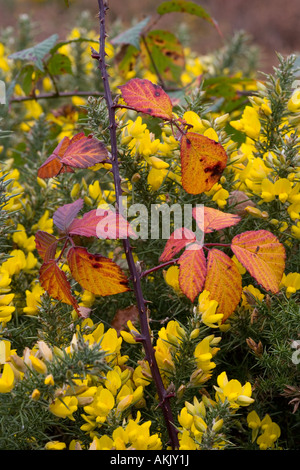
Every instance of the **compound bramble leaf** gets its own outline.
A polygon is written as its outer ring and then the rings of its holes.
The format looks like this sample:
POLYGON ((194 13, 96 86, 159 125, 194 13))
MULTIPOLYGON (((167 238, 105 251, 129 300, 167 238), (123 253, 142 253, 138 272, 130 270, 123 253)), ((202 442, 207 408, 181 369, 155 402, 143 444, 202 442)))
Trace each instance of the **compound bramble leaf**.
POLYGON ((58 242, 55 236, 44 231, 38 230, 35 235, 35 240, 36 248, 39 254, 44 261, 49 261, 49 260, 54 258, 56 253, 57 244, 58 242))
POLYGON ((205 282, 204 289, 210 292, 210 299, 218 301, 218 313, 223 313, 222 323, 224 323, 229 316, 234 312, 240 300, 242 292, 242 281, 241 276, 234 262, 228 255, 217 249, 210 249, 207 259, 207 272, 205 282))
POLYGON ((53 215, 53 221, 56 226, 62 231, 66 233, 67 232, 70 225, 79 211, 82 209, 84 203, 83 199, 78 199, 72 203, 68 204, 66 204, 63 206, 57 209, 53 215))
POLYGON ((127 278, 119 266, 111 260, 98 254, 92 254, 82 247, 73 247, 68 250, 67 259, 72 276, 83 288, 96 295, 107 296, 125 292, 129 290, 127 278))
POLYGON ((40 167, 38 170, 38 177, 45 179, 54 177, 62 173, 68 172, 72 172, 74 171, 71 167, 65 166, 61 163, 61 158, 64 154, 69 144, 70 140, 68 137, 64 137, 63 139, 54 150, 53 152, 40 167))
POLYGON ((196 240, 195 234, 190 230, 186 228, 177 228, 171 235, 167 241, 163 252, 159 260, 162 262, 168 261, 172 259, 174 255, 180 251, 188 244, 195 242, 196 240))
POLYGON ((237 259, 248 271, 255 280, 265 289, 275 293, 279 292, 279 287, 285 267, 285 250, 282 244, 278 241, 277 237, 270 232, 265 230, 259 230, 257 231, 248 231, 238 235, 233 238, 231 248, 237 259))
POLYGON ((166 120, 170 120, 172 117, 172 103, 170 98, 164 90, 159 86, 146 79, 133 78, 126 83, 126 84, 119 87, 122 93, 122 97, 128 106, 132 107, 137 111, 166 120))
POLYGON ((238 215, 234 214, 226 213, 213 208, 199 206, 194 208, 193 209, 193 215, 199 226, 199 222, 205 234, 206 233, 210 233, 216 230, 220 230, 237 224, 241 219, 238 215))
POLYGON ((69 283, 65 273, 60 269, 55 260, 50 260, 43 263, 40 269, 40 274, 39 278, 41 286, 47 291, 49 295, 58 300, 69 305, 72 305, 78 312, 78 304, 76 300, 73 296, 71 292, 71 287, 69 283))
POLYGON ((187 132, 181 139, 181 147, 180 151, 181 159, 182 185, 186 192, 193 194, 199 194, 210 190, 214 184, 218 181, 226 166, 227 160, 227 155, 221 144, 203 135, 191 132, 187 132))
POLYGON ((78 133, 71 140, 66 136, 58 145, 50 156, 41 166, 38 171, 38 177, 43 179, 55 177, 64 172, 74 172, 73 168, 87 168, 91 167, 97 163, 106 162, 109 160, 109 154, 104 144, 97 139, 90 136, 85 136, 84 133, 78 133))
POLYGON ((185 295, 193 302, 198 294, 202 291, 205 280, 206 274, 206 259, 204 255, 203 249, 197 244, 192 244, 187 247, 183 254, 179 257, 178 264, 180 265, 179 274, 179 284, 180 288, 185 295))

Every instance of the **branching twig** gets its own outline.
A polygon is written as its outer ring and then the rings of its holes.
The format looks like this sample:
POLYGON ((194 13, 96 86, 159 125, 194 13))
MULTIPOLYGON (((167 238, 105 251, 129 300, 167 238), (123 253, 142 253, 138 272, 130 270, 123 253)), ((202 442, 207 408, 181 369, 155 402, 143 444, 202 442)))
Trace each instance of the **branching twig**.
POLYGON ((174 259, 161 264, 147 270, 143 271, 140 275, 140 277, 145 277, 152 273, 164 268, 175 264, 178 262, 179 258, 175 259, 174 259))
MULTIPOLYGON (((173 449, 178 448, 178 438, 177 431, 175 427, 170 402, 170 397, 164 386, 156 360, 149 331, 146 303, 144 299, 141 284, 141 276, 135 264, 129 239, 127 238, 122 240, 125 253, 133 284, 139 314, 141 331, 141 341, 145 351, 146 359, 150 367, 153 379, 156 386, 161 408, 163 413, 170 440, 170 443, 173 449)), ((109 78, 106 67, 105 58, 105 40, 106 36, 105 25, 105 17, 108 7, 105 0, 98 0, 100 24, 100 45, 99 54, 97 58, 102 77, 104 88, 104 93, 108 110, 110 125, 111 153, 112 173, 113 171, 116 199, 117 209, 121 215, 123 211, 122 206, 118 204, 122 195, 121 182, 118 160, 117 145, 115 110, 109 83, 109 78)))
POLYGON ((31 96, 15 96, 11 97, 10 102, 11 103, 15 103, 27 101, 39 100, 48 99, 63 98, 75 96, 103 96, 103 92, 93 91, 76 91, 62 92, 58 91, 60 92, 50 93, 41 93, 37 95, 31 96))

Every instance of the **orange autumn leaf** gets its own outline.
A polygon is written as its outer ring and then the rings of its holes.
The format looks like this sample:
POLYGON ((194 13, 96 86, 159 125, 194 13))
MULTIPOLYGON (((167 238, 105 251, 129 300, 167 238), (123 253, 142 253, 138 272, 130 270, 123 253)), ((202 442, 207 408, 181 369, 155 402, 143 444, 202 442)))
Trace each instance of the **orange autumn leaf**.
POLYGON ((237 259, 247 270, 256 281, 265 289, 275 293, 279 292, 279 287, 285 267, 285 250, 282 244, 278 241, 277 237, 270 232, 265 230, 259 230, 257 231, 247 231, 234 237, 232 241, 231 248, 237 259))
POLYGON ((193 302, 198 294, 202 291, 205 280, 206 274, 206 259, 204 255, 203 249, 196 243, 189 246, 180 257, 178 261, 179 267, 179 284, 180 288, 185 295, 193 302))
POLYGON ((207 207, 203 207, 199 206, 194 208, 193 209, 193 216, 197 223, 204 233, 210 233, 216 230, 220 230, 237 224, 241 219, 237 214, 226 213, 213 208, 207 207))
POLYGON ((127 105, 133 108, 137 111, 167 120, 172 119, 172 103, 170 98, 164 90, 159 86, 146 79, 133 78, 126 83, 126 84, 119 87, 122 93, 122 97, 127 105))
POLYGON ((83 288, 97 295, 106 296, 129 291, 127 278, 119 266, 111 260, 98 254, 92 254, 82 247, 75 246, 69 249, 67 256, 67 259, 70 270, 73 277, 83 288))
POLYGON ((71 292, 71 287, 69 282, 65 273, 60 269, 55 260, 53 259, 43 263, 40 269, 40 274, 39 278, 41 286, 47 291, 49 295, 58 300, 69 305, 71 305, 79 312, 78 308, 79 308, 78 304, 76 300, 73 296, 71 292))
POLYGON ((214 184, 218 181, 226 166, 228 157, 222 145, 219 143, 203 135, 191 132, 189 132, 182 136, 180 153, 181 159, 182 185, 186 192, 192 194, 199 194, 210 190, 214 184))
POLYGON ((218 301, 218 313, 223 313, 222 323, 224 323, 229 316, 233 314, 240 300, 242 293, 242 279, 237 267, 230 257, 223 252, 217 249, 210 249, 207 259, 207 272, 205 282, 204 289, 210 292, 210 299, 218 301))
POLYGON ((38 177, 43 179, 55 177, 64 172, 74 172, 73 168, 88 168, 93 166, 97 163, 108 161, 109 155, 107 150, 103 143, 89 135, 88 137, 82 132, 77 134, 71 139, 65 137, 58 145, 50 156, 41 166, 38 171, 38 177))

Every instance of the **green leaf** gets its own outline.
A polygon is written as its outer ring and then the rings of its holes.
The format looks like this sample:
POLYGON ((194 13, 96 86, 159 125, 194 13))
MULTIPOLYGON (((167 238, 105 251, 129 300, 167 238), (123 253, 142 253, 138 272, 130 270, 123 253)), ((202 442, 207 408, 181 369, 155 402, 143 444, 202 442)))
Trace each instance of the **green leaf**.
POLYGON ((178 12, 191 14, 200 17, 214 25, 220 34, 220 32, 217 23, 209 14, 204 8, 191 1, 181 0, 173 0, 169 1, 162 2, 157 9, 157 13, 161 15, 174 12, 178 12))
POLYGON ((94 40, 90 38, 89 38, 79 37, 81 38, 77 38, 64 41, 61 41, 55 44, 55 46, 51 48, 50 53, 53 54, 62 46, 74 43, 82 43, 86 42, 95 44, 99 44, 99 42, 98 40, 94 40))
POLYGON ((185 60, 183 47, 174 34, 168 31, 162 30, 155 30, 150 32, 144 38, 148 48, 143 44, 141 45, 142 55, 141 55, 144 65, 154 73, 156 71, 149 56, 150 54, 157 69, 162 78, 171 81, 180 82, 181 74, 185 64, 185 60))
POLYGON ((23 78, 22 83, 22 88, 25 94, 28 95, 29 95, 32 89, 33 82, 32 75, 34 71, 34 69, 33 65, 28 65, 24 67, 22 71, 23 78))
POLYGON ((49 60, 47 64, 48 71, 53 75, 72 74, 72 65, 70 60, 68 56, 64 55, 65 54, 55 53, 49 60))
POLYGON ((43 64, 43 60, 53 47, 56 42, 58 38, 58 34, 54 34, 45 40, 30 48, 16 52, 10 55, 8 59, 28 61, 32 63, 33 62, 36 67, 43 72, 44 70, 43 64))
POLYGON ((140 50, 140 37, 144 29, 147 25, 150 19, 150 17, 148 17, 143 20, 131 28, 119 34, 119 35, 112 39, 111 43, 114 45, 119 44, 129 44, 133 45, 136 49, 140 50))
POLYGON ((127 77, 127 74, 134 69, 135 64, 137 59, 139 55, 139 53, 138 49, 131 45, 123 45, 118 53, 115 58, 118 68, 119 72, 123 77, 127 77))

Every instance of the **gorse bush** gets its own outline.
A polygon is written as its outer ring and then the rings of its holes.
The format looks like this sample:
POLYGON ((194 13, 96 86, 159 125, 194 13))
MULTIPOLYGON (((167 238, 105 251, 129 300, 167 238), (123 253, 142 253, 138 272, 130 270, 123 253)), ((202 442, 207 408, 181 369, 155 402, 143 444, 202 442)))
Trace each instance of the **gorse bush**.
MULTIPOLYGON (((0 291, 0 448, 8 450, 72 449, 125 450, 296 449, 299 441, 299 339, 300 139, 300 94, 296 56, 278 57, 278 64, 271 75, 257 74, 255 48, 244 33, 238 33, 219 50, 202 57, 183 45, 174 32, 161 29, 147 17, 128 30, 120 30, 119 24, 111 26, 113 34, 106 30, 107 4, 99 0, 99 25, 84 11, 64 41, 55 34, 36 44, 30 19, 24 14, 15 30, 9 28, 1 32, 0 52, 1 80, 6 84, 6 104, 1 105, 0 236, 1 242, 0 291)), ((155 11, 159 18, 174 12, 198 17, 197 21, 208 21, 219 35, 218 25, 200 5, 180 0, 162 2, 155 11)))

